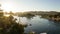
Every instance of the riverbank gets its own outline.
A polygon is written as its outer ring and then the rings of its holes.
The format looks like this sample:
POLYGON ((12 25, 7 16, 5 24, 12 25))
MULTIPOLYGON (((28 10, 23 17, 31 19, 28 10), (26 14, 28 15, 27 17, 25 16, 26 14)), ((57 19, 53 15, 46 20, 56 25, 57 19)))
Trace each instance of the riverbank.
POLYGON ((47 17, 49 16, 45 17, 47 16, 43 17, 41 18, 43 18, 54 21, 59 22, 60 22, 60 17, 55 17, 57 18, 53 17, 47 17))

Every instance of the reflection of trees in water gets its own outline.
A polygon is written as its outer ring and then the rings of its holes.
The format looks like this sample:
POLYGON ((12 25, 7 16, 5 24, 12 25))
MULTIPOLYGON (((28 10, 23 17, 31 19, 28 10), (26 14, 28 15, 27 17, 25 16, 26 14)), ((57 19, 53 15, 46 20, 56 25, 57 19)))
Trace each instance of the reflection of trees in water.
POLYGON ((60 27, 60 22, 55 21, 51 20, 49 20, 49 22, 52 26, 53 25, 57 27, 55 28, 60 27))

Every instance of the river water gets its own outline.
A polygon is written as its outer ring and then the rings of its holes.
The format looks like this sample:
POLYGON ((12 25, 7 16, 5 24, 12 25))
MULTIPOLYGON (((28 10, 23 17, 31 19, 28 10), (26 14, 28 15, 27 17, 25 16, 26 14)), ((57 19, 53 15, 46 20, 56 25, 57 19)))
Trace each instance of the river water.
MULTIPOLYGON (((48 34, 60 34, 60 24, 58 22, 54 22, 54 21, 43 18, 42 18, 38 16, 34 16, 36 17, 31 17, 33 18, 29 19, 25 17, 20 17, 20 22, 21 20, 22 24, 28 24, 28 25, 25 29, 24 27, 24 32, 27 33, 31 32, 32 31, 37 33, 35 34, 43 33, 44 32, 48 34), (29 26, 29 24, 30 24, 30 25, 29 26)), ((19 17, 14 17, 18 19, 17 22, 19 21, 19 17)))

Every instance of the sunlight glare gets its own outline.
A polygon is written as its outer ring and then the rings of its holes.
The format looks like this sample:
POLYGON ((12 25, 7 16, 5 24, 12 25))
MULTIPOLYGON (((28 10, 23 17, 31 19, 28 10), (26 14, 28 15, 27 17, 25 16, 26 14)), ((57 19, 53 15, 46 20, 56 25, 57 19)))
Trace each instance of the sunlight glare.
POLYGON ((9 17, 11 15, 4 15, 5 17, 9 17))
POLYGON ((2 3, 2 9, 3 9, 7 12, 11 11, 13 6, 13 5, 8 3, 4 3, 3 5, 2 3))
POLYGON ((4 9, 4 12, 8 12, 8 14, 11 10, 13 13, 18 12, 25 12, 25 10, 23 6, 19 6, 13 3, 5 2, 7 3, 2 3, 2 7, 0 8, 4 9), (21 8, 18 8, 19 7, 21 8), (24 10, 23 11, 23 9, 24 9, 24 10))

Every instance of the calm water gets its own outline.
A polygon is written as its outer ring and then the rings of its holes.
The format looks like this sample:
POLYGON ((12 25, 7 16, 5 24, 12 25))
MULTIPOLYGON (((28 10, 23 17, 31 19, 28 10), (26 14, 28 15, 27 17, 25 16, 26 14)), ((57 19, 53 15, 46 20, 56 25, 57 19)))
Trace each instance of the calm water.
MULTIPOLYGON (((25 33, 28 33, 32 31, 36 32, 38 34, 44 32, 46 32, 48 34, 60 34, 60 23, 59 25, 57 21, 56 23, 47 19, 41 18, 38 16, 36 16, 34 17, 30 19, 29 19, 25 17, 20 17, 20 21, 24 24, 28 24, 28 28, 27 26, 25 29, 25 33), (31 25, 30 27, 29 25, 30 23, 31 25)), ((17 22, 19 21, 19 17, 15 17, 18 19, 17 22)))

